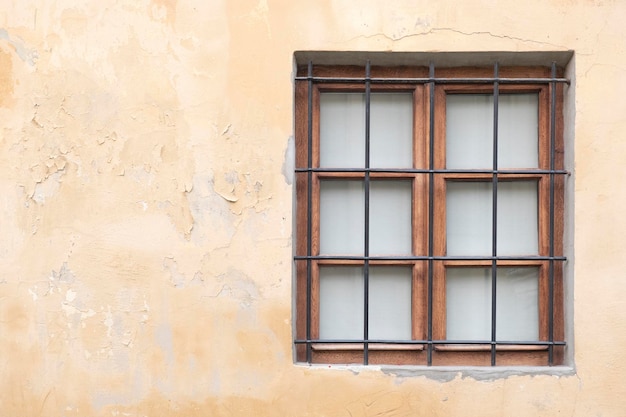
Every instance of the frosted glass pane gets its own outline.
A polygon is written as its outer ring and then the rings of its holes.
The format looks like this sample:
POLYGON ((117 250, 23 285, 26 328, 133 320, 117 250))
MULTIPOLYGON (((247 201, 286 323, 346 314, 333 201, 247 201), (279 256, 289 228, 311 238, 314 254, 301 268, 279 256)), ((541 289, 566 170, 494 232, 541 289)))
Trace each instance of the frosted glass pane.
POLYGON ((365 99, 363 93, 321 93, 320 98, 320 167, 344 167, 349 168, 364 167, 365 155, 365 99))
POLYGON ((539 334, 538 323, 539 319, 538 298, 538 268, 527 268, 498 268, 497 309, 497 339, 502 340, 508 340, 512 341, 519 340, 538 340, 539 334))
POLYGON ((446 273, 446 338, 452 340, 491 340, 491 270, 483 268, 447 268, 446 273))
POLYGON ((493 97, 486 95, 446 95, 446 168, 491 168, 493 164, 492 158, 493 118, 493 97))
POLYGON ((498 246, 497 254, 502 255, 538 255, 538 223, 537 182, 531 181, 516 181, 514 182, 498 182, 498 205, 497 238, 498 246))
POLYGON ((412 186, 411 181, 370 181, 370 255, 395 254, 411 254, 411 241, 412 229, 411 224, 411 206, 412 186))
MULTIPOLYGON (((493 167, 493 96, 476 94, 450 94, 446 98, 446 167, 453 169, 476 168, 489 169, 493 167)), ((538 168, 538 94, 499 94, 498 145, 498 165, 499 169, 514 168, 538 168)))
MULTIPOLYGON (((320 183, 320 253, 325 254, 364 254, 364 185, 362 181, 349 181, 327 180, 320 183)), ((370 254, 411 254, 411 207, 412 186, 410 181, 379 181, 370 181, 370 254)))
MULTIPOLYGON (((320 338, 329 339, 363 339, 364 272, 362 267, 335 267, 321 266, 320 271, 320 338)), ((371 267, 370 271, 368 312, 369 316, 369 339, 411 339, 411 269, 407 267, 371 267)))
POLYGON ((370 104, 370 167, 375 168, 409 168, 413 166, 412 159, 413 106, 412 104, 413 98, 411 93, 372 93, 370 104))
MULTIPOLYGON (((321 93, 320 98, 320 167, 340 167, 353 168, 365 166, 365 93, 321 93)), ((376 168, 390 167, 399 168, 412 167, 412 146, 413 110, 411 93, 371 93, 370 98, 370 166, 376 168)))
MULTIPOLYGON (((492 254, 492 184, 488 182, 448 182, 446 186, 446 226, 447 254, 455 256, 488 256, 492 254)), ((537 183, 533 181, 498 182, 497 246, 497 255, 538 255, 538 224, 537 183)))
MULTIPOLYGON (((447 340, 491 340, 491 268, 448 268, 446 272, 446 326, 447 340)), ((519 268, 503 267, 497 269, 496 334, 497 340, 514 341, 529 341, 538 339, 538 268, 528 267, 519 268)))
POLYGON ((388 339, 411 340, 411 276, 412 272, 410 267, 371 267, 369 277, 369 339, 388 339))
POLYGON ((363 254, 364 244, 364 194, 362 181, 346 181, 329 180, 320 182, 320 253, 325 254, 363 254))
POLYGON ((364 314, 363 305, 364 300, 363 271, 362 267, 320 267, 320 305, 319 309, 320 325, 320 339, 363 339, 364 314))
POLYGON ((480 255, 486 256, 491 255, 492 249, 492 187, 490 182, 446 182, 446 228, 447 254, 459 256, 480 255))

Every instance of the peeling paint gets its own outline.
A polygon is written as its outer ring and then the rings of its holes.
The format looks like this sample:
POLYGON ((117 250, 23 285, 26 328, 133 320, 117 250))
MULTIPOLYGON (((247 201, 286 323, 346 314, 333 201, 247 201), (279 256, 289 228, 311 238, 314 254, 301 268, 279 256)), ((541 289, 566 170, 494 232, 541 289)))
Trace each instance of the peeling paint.
POLYGON ((25 62, 31 66, 34 66, 39 56, 38 52, 36 50, 27 48, 24 43, 19 37, 15 37, 11 36, 7 30, 3 28, 0 28, 0 40, 5 40, 12 46, 19 57, 25 62))
POLYGON ((40 204, 45 203, 46 199, 54 196, 58 191, 60 187, 61 181, 61 173, 57 172, 49 176, 49 177, 35 185, 34 192, 32 198, 36 202, 40 204))
POLYGON ((294 172, 295 166, 295 142, 293 137, 290 137, 287 142, 287 146, 285 150, 284 157, 282 168, 282 173, 285 179, 285 181, 288 185, 292 185, 293 181, 294 172))

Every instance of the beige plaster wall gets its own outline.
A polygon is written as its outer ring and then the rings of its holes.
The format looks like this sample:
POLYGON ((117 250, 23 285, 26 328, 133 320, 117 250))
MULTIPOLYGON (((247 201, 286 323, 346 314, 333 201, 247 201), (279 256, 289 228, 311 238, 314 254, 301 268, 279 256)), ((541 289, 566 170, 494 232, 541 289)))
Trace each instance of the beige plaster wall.
POLYGON ((292 0, 3 0, 0 15, 0 415, 5 416, 618 416, 626 416, 626 256, 626 192, 621 184, 626 175, 626 2, 622 0, 318 0, 309 2, 292 0), (298 50, 448 51, 572 51, 576 53, 569 69, 574 82, 568 125, 572 139, 567 148, 575 169, 573 246, 576 252, 569 265, 575 286, 570 297, 574 326, 575 371, 559 375, 483 375, 473 371, 395 373, 375 368, 332 369, 292 364, 292 161, 293 51, 298 50))

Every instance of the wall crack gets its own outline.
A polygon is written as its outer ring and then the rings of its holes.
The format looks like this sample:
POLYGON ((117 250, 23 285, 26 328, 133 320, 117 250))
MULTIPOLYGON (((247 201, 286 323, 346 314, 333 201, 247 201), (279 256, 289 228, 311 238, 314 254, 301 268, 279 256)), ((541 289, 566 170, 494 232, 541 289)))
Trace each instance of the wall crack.
POLYGON ((473 36, 477 35, 482 36, 486 35, 487 36, 500 39, 508 39, 510 40, 547 46, 560 49, 570 49, 565 46, 548 42, 512 36, 493 33, 489 31, 476 31, 468 32, 447 27, 436 27, 424 32, 414 33, 398 36, 389 35, 383 32, 379 32, 374 34, 358 36, 348 39, 348 43, 358 39, 370 39, 378 37, 383 37, 393 42, 397 42, 405 39, 414 38, 430 35, 439 32, 451 32, 467 36, 473 36))

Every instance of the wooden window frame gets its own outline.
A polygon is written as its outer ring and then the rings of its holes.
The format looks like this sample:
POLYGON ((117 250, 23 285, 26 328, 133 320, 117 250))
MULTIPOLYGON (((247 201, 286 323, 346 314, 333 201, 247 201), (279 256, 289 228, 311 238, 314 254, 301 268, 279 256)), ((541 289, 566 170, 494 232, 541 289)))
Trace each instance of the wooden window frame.
MULTIPOLYGON (((425 82, 431 73, 425 67, 371 67, 370 79, 387 78, 403 81, 368 84, 371 92, 411 92, 413 96, 413 168, 413 172, 348 172, 314 170, 320 167, 320 93, 332 91, 345 92, 365 92, 364 67, 312 65, 298 68, 295 89, 296 188, 296 239, 295 243, 296 307, 296 361, 314 363, 428 365, 557 365, 563 363, 564 351, 563 287, 563 261, 549 259, 552 245, 552 257, 563 257, 564 182, 563 137, 563 84, 558 82, 498 83, 499 94, 537 92, 539 99, 539 158, 537 172, 511 173, 501 170, 496 174, 499 181, 533 180, 538 182, 539 259, 497 260, 495 266, 539 267, 539 341, 546 344, 446 344, 446 308, 445 269, 453 267, 492 267, 492 260, 446 260, 446 216, 445 212, 446 184, 450 181, 492 181, 494 173, 445 172, 446 120, 446 94, 494 93, 494 84, 467 82, 467 79, 494 78, 494 68, 445 68, 437 70, 437 79, 460 79, 464 82, 425 82), (319 259, 319 189, 321 180, 338 179, 363 179, 366 174, 371 180, 404 179, 412 181, 412 256, 420 259, 383 260, 319 259), (319 339, 319 267, 325 265, 364 265, 366 261, 369 266, 399 265, 412 267, 412 343, 325 343, 319 339), (430 213, 433 225, 429 223, 429 195, 437 209, 430 213), (432 226, 432 247, 429 248, 428 228, 432 226), (337 77, 327 83, 322 77, 337 77), (551 117, 551 99, 555 115, 551 117), (417 79, 414 84, 405 79, 417 79), (434 145, 431 157, 430 141, 434 145)), ((554 79, 554 71, 547 67, 505 67, 499 69, 498 78, 554 79)))

